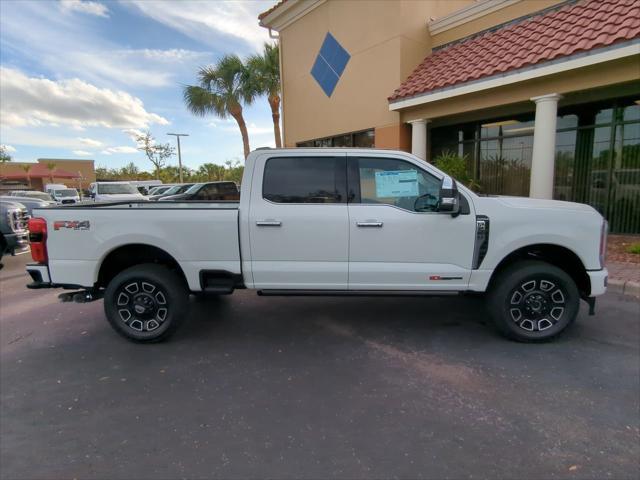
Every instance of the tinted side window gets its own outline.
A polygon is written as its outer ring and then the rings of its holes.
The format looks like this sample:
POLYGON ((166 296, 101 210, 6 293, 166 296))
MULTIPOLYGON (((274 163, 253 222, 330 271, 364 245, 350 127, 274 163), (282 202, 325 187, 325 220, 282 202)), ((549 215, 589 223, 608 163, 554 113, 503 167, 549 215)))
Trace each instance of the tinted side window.
POLYGON ((440 181, 434 176, 412 164, 401 160, 380 158, 358 158, 361 204, 386 204, 395 206, 406 210, 422 212, 437 211, 437 204, 439 196, 440 181))
POLYGON ((284 157, 269 159, 265 166, 263 182, 263 197, 267 200, 278 203, 346 203, 346 159, 342 157, 284 157))
POLYGON ((210 185, 212 184, 203 186, 197 194, 195 199, 202 200, 215 200, 218 193, 218 189, 216 185, 210 185))

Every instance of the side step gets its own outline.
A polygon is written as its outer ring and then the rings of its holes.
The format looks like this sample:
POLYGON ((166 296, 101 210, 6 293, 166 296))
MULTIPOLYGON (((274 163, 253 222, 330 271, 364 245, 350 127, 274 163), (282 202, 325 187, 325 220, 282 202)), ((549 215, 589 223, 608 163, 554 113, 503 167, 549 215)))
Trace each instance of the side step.
POLYGON ((372 290, 313 290, 309 289, 305 290, 281 289, 266 289, 262 290, 258 290, 257 294, 261 296, 342 296, 359 297, 382 296, 391 297, 395 296, 406 297, 445 296, 453 296, 465 293, 457 291, 406 291, 372 290))

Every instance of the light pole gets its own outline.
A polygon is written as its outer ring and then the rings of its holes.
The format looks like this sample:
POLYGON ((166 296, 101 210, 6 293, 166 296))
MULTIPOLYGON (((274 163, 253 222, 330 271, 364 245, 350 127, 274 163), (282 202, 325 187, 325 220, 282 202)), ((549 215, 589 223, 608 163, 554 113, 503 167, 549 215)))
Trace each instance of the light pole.
POLYGON ((183 136, 189 136, 189 134, 173 133, 167 133, 167 135, 174 136, 176 137, 177 141, 178 152, 179 166, 179 179, 180 183, 183 183, 182 160, 181 162, 181 150, 180 137, 183 136))

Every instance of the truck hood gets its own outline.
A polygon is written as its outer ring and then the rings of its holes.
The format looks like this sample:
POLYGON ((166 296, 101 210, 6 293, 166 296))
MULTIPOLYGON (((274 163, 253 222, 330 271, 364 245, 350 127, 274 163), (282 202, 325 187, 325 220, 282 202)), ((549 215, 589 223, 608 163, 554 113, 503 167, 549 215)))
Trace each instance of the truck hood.
POLYGON ((579 212, 588 212, 600 214, 595 209, 588 205, 571 202, 523 197, 498 196, 493 199, 511 208, 540 209, 544 209, 559 210, 579 212))

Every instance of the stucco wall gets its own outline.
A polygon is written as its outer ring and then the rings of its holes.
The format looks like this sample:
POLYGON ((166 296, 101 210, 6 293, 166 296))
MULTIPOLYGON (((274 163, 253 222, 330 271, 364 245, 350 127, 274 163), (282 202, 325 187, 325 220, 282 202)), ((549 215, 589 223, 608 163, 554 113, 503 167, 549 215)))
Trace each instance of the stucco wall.
POLYGON ((370 128, 399 125, 399 114, 388 110, 387 98, 429 52, 431 47, 427 26, 430 17, 441 16, 470 4, 472 0, 436 0, 425 2, 409 0, 386 1, 368 0, 327 1, 280 31, 280 40, 282 60, 284 141, 286 146, 293 146, 300 141, 370 128), (310 74, 311 69, 327 32, 331 33, 352 56, 331 97, 327 97, 310 74))
MULTIPOLYGON (((500 9, 446 30, 441 33, 435 34, 431 36, 432 47, 437 47, 450 42, 461 39, 479 32, 531 14, 559 4, 567 1, 565 0, 523 0, 500 9)), ((436 20, 441 17, 435 17, 436 20)))

